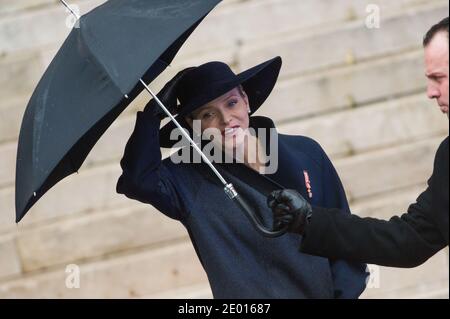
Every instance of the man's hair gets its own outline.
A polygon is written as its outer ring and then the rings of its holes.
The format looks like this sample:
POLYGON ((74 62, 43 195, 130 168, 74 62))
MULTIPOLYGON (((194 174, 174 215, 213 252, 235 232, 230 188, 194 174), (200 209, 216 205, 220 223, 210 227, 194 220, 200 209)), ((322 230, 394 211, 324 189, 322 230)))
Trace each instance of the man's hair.
POLYGON ((447 17, 432 27, 427 33, 424 38, 423 42, 423 46, 426 47, 428 46, 436 34, 440 32, 444 32, 444 30, 447 34, 448 37, 449 33, 449 17, 447 17))

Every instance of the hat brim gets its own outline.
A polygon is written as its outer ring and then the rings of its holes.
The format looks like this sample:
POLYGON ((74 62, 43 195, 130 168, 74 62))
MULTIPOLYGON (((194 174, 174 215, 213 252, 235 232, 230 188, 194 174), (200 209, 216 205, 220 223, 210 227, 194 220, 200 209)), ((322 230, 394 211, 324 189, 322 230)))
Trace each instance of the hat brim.
MULTIPOLYGON (((251 111, 250 116, 257 111, 270 95, 277 81, 280 71, 282 63, 281 57, 276 57, 249 69, 237 75, 233 81, 223 83, 223 90, 215 92, 217 96, 210 97, 208 101, 204 101, 204 103, 198 103, 194 109, 190 108, 191 112, 196 109, 232 90, 237 86, 242 85, 248 97, 251 111)), ((167 148, 171 148, 180 141, 173 140, 169 137, 174 129, 178 129, 174 122, 170 120, 160 131, 160 147, 167 148)), ((192 137, 192 130, 184 119, 187 114, 181 112, 175 118, 183 128, 186 128, 192 137)))

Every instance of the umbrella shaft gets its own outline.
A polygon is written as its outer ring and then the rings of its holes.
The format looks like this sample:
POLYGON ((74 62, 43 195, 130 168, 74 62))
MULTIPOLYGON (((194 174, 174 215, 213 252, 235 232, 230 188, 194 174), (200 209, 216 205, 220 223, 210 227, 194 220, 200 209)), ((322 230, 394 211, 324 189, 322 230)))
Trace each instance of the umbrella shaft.
POLYGON ((228 183, 226 181, 214 166, 208 158, 201 150, 198 146, 186 132, 181 126, 175 118, 159 99, 146 84, 141 78, 140 82, 144 85, 145 88, 158 104, 170 118, 175 124, 183 135, 191 144, 194 148, 201 156, 204 160, 210 167, 219 179, 220 179, 224 186, 228 186, 228 183))
POLYGON ((73 10, 68 4, 65 0, 60 0, 67 9, 74 15, 77 20, 81 19, 80 18, 80 17, 77 13, 76 14, 73 10))

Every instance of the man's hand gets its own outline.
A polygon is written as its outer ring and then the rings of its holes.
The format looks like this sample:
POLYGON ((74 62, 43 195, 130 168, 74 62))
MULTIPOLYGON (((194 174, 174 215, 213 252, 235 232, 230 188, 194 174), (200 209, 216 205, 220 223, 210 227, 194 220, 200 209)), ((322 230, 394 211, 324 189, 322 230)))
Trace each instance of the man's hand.
POLYGON ((312 216, 312 207, 297 191, 288 189, 289 190, 280 190, 272 192, 269 196, 267 202, 268 206, 272 209, 274 216, 274 228, 279 229, 285 225, 289 225, 288 231, 303 235, 307 220, 312 216))

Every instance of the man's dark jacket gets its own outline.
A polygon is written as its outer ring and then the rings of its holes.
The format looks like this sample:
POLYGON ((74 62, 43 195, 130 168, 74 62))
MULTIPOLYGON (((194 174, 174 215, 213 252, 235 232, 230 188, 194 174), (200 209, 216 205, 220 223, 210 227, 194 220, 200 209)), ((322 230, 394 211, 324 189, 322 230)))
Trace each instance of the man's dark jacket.
POLYGON ((420 265, 443 248, 449 245, 449 142, 447 137, 440 146, 435 159, 433 174, 428 182, 428 187, 409 208, 407 213, 399 217, 394 217, 387 221, 370 218, 363 218, 353 215, 340 214, 337 209, 332 210, 315 207, 309 224, 305 230, 305 234, 301 246, 302 252, 330 258, 344 259, 356 262, 364 262, 386 266, 410 268, 420 265))

